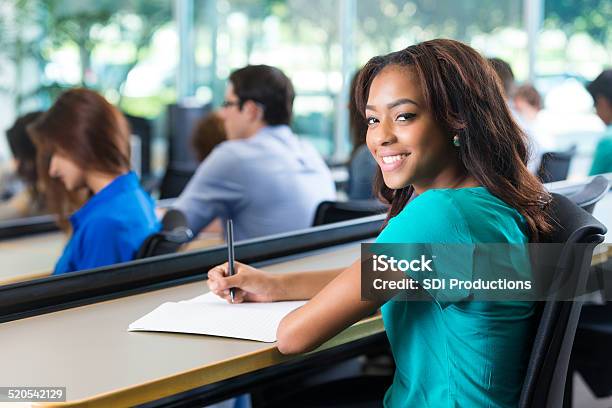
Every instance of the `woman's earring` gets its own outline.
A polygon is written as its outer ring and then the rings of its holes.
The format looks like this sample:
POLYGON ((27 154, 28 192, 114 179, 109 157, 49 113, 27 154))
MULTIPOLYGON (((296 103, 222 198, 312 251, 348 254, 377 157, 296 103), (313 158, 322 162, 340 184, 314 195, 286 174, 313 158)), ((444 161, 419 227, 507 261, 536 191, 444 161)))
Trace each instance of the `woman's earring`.
POLYGON ((459 147, 461 143, 460 142, 459 136, 457 135, 456 134, 453 138, 453 144, 455 147, 459 147))

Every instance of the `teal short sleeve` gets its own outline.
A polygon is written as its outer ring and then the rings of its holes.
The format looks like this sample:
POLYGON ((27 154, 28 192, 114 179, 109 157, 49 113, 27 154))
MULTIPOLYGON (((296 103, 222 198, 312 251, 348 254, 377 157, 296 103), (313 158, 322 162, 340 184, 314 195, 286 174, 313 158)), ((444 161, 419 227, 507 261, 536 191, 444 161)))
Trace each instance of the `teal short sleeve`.
MULTIPOLYGON (((376 244, 397 244, 383 246, 384 253, 397 259, 417 259, 422 256, 432 260, 432 271, 408 272, 409 277, 421 282, 425 279, 442 279, 446 281, 457 279, 466 281, 471 280, 474 275, 473 267, 475 250, 469 228, 458 204, 447 190, 430 190, 412 201, 400 214, 392 218, 376 240, 376 244)), ((465 289, 437 289, 427 288, 428 293, 442 306, 446 306, 450 302, 456 302, 466 298, 470 295, 470 291, 465 289)))
POLYGON ((591 168, 588 175, 594 175, 612 172, 612 131, 609 131, 610 135, 601 139, 598 143, 595 152, 591 168))
MULTIPOLYGON (((458 301, 459 296, 466 293, 440 293, 424 288, 436 300, 414 301, 388 301, 381 308, 384 324, 396 365, 393 383, 387 392, 383 402, 385 407, 410 406, 421 407, 491 407, 508 408, 517 406, 533 340, 534 303, 528 302, 504 301, 458 301)), ((411 201, 384 229, 376 240, 377 244, 395 244, 399 256, 415 256, 418 251, 425 251, 434 258, 434 268, 441 277, 448 278, 484 277, 518 269, 520 273, 529 274, 528 253, 520 251, 510 257, 500 256, 495 252, 482 250, 482 244, 526 244, 529 240, 525 220, 518 211, 482 187, 473 188, 429 190, 411 201), (407 244, 418 244, 403 253, 398 249, 407 244)))

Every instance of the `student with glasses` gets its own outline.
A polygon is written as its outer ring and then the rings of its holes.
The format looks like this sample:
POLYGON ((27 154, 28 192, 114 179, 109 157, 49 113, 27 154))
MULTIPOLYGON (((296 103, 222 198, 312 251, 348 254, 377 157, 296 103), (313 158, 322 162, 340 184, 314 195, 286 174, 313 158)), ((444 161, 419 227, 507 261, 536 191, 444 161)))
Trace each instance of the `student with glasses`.
POLYGON ((329 170, 319 154, 311 144, 298 138, 289 127, 294 97, 293 85, 280 69, 264 65, 244 67, 232 73, 225 94, 225 100, 219 113, 224 123, 227 140, 216 146, 201 164, 174 206, 185 214, 191 229, 197 233, 216 218, 233 219, 235 239, 240 240, 310 227, 319 202, 335 199, 335 187, 329 170))

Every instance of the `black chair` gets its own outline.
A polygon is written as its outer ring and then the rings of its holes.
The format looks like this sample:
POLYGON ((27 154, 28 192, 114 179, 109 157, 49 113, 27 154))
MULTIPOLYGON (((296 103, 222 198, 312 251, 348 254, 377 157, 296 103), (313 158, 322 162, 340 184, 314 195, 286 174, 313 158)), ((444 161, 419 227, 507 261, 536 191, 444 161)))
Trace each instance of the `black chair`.
POLYGON ((148 257, 173 253, 177 251, 181 246, 189 241, 193 238, 193 233, 188 227, 185 215, 177 209, 172 209, 167 211, 162 220, 162 227, 160 231, 147 237, 139 249, 135 259, 140 259, 148 257))
POLYGON ((576 147, 574 144, 571 148, 563 152, 547 152, 543 154, 538 172, 538 176, 544 184, 545 183, 559 181, 567 179, 572 158, 576 155, 576 147))
POLYGON ((199 165, 191 145, 191 138, 195 127, 199 119, 205 117, 211 110, 210 104, 196 106, 180 104, 173 104, 168 106, 167 113, 168 155, 168 164, 160 186, 160 199, 173 198, 179 196, 199 165))
POLYGON ((571 373, 578 372, 596 398, 603 398, 612 396, 612 367, 610 363, 612 359, 612 302, 608 302, 602 305, 585 305, 581 314, 573 350, 572 349, 571 373))
POLYGON ((191 138, 195 127, 199 119, 205 117, 211 110, 211 104, 201 105, 186 105, 181 103, 168 105, 167 112, 168 152, 168 163, 175 164, 197 166, 198 162, 191 146, 191 138))
POLYGON ((146 179, 148 180, 151 174, 151 144, 153 132, 153 124, 151 120, 145 118, 134 116, 124 113, 124 114, 130 125, 132 134, 137 135, 140 139, 141 147, 140 156, 141 154, 140 173, 141 179, 146 179))
POLYGON ((190 164, 181 165, 177 164, 170 164, 167 168, 160 185, 160 199, 165 199, 178 197, 186 186, 191 178, 192 178, 197 168, 190 164))
POLYGON ((354 200, 345 202, 333 201, 324 201, 319 204, 315 213, 313 224, 315 226, 333 223, 385 213, 389 207, 377 200, 354 200))
MULTIPOLYGON (((571 358, 568 382, 572 381, 574 372, 578 371, 596 398, 604 398, 612 395, 612 346, 612 302, 608 302, 602 305, 594 304, 584 306, 581 313, 571 358)), ((592 212, 597 201, 607 194, 609 187, 609 182, 604 176, 597 176, 582 190, 568 197, 581 206, 586 210, 592 212)), ((609 262, 601 268, 593 278, 595 282, 593 286, 595 290, 606 290, 606 277, 602 274, 611 274, 611 266, 609 262)))
MULTIPOLYGON (((583 302, 578 298, 573 301, 563 301, 549 300, 538 305, 539 322, 519 403, 519 407, 562 407, 565 398, 571 398, 571 392, 566 392, 566 386, 572 382, 567 377, 572 347, 583 302)), ((553 285, 571 281, 575 283, 573 290, 575 294, 585 293, 589 272, 591 259, 595 246, 603 241, 606 227, 563 195, 553 194, 553 201, 551 205, 552 214, 558 224, 549 242, 565 243, 561 247, 557 260, 553 285)))
POLYGON ((592 214, 596 203, 602 199, 607 193, 609 189, 609 180, 603 176, 596 176, 580 190, 567 196, 571 201, 575 203, 586 211, 592 214))

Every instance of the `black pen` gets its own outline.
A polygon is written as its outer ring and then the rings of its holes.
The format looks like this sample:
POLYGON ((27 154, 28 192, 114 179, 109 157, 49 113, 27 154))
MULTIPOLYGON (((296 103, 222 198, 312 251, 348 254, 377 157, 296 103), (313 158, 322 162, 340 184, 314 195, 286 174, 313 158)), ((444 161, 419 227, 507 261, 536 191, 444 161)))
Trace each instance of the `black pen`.
MULTIPOLYGON (((226 238, 228 250, 228 276, 232 276, 235 274, 234 261, 234 254, 233 231, 233 225, 231 219, 227 219, 226 230, 226 238)), ((235 291, 233 287, 229 289, 230 291, 231 302, 234 303, 235 291)))

